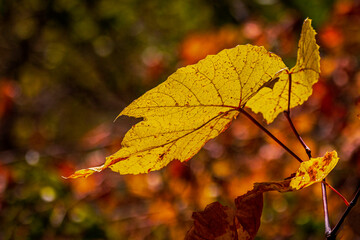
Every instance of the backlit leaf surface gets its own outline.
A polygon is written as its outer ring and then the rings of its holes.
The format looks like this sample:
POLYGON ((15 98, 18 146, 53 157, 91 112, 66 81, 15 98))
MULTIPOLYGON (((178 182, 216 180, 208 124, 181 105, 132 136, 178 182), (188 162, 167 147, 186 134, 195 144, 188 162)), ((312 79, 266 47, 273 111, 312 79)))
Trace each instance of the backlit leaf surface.
MULTIPOLYGON (((239 109, 248 106, 256 112, 262 112, 267 122, 272 122, 279 112, 284 110, 287 100, 288 71, 281 58, 261 47, 249 45, 240 45, 234 48, 224 50, 215 55, 210 55, 196 64, 187 66, 179 69, 164 82, 134 101, 119 114, 144 119, 129 130, 123 140, 121 149, 111 156, 107 157, 105 164, 100 167, 77 171, 68 178, 86 177, 109 167, 114 171, 123 174, 138 174, 160 169, 173 160, 186 161, 196 154, 207 141, 214 138, 226 129, 230 123, 239 114, 239 109)), ((318 54, 317 48, 314 37, 315 33, 310 25, 310 20, 305 20, 299 45, 299 58, 297 64, 292 70, 293 83, 292 106, 299 105, 311 95, 311 86, 319 72, 316 67, 319 59, 311 56, 318 54), (311 79, 305 79, 309 75, 303 73, 310 73, 311 79)))
MULTIPOLYGON (((210 55, 196 64, 187 66, 178 70, 160 85, 149 91, 126 107, 120 114, 144 119, 129 130, 123 140, 121 149, 113 155, 107 158, 105 165, 110 167, 114 171, 124 174, 131 174, 146 173, 153 170, 157 170, 167 165, 172 160, 186 161, 196 154, 206 142, 220 134, 238 114, 237 108, 247 102, 260 88, 264 88, 273 75, 285 67, 280 57, 267 51, 262 47, 247 45, 240 45, 232 49, 223 50, 216 55, 210 55)), ((70 178, 87 176, 95 170, 75 172, 70 178)))
POLYGON ((297 61, 295 66, 289 71, 286 68, 277 74, 278 79, 273 88, 263 88, 252 98, 247 102, 246 106, 250 108, 256 113, 261 112, 267 123, 271 123, 278 115, 280 113, 287 110, 288 106, 289 92, 289 78, 290 73, 292 82, 291 87, 290 108, 300 105, 311 96, 313 84, 317 82, 320 74, 320 62, 319 47, 316 43, 315 37, 316 33, 311 26, 311 19, 306 19, 303 24, 302 30, 298 46, 297 61))
POLYGON ((333 169, 335 167, 339 160, 336 150, 331 152, 327 152, 323 157, 313 158, 307 161, 301 163, 297 171, 291 177, 286 179, 282 181, 272 182, 267 182, 255 183, 252 191, 259 192, 275 191, 282 192, 286 192, 290 191, 299 190, 303 188, 322 181, 333 169))
POLYGON ((321 182, 332 170, 337 164, 339 159, 336 151, 325 153, 324 157, 312 158, 308 161, 302 162, 299 168, 296 173, 295 177, 291 178, 290 187, 294 189, 298 190, 311 185, 317 182, 321 182))
POLYGON ((336 150, 331 152, 327 152, 323 157, 313 158, 307 161, 301 163, 297 171, 291 177, 286 179, 286 180, 274 182, 267 182, 255 183, 252 191, 261 192, 273 191, 284 192, 299 190, 303 188, 322 181, 333 169, 335 167, 339 160, 336 150))

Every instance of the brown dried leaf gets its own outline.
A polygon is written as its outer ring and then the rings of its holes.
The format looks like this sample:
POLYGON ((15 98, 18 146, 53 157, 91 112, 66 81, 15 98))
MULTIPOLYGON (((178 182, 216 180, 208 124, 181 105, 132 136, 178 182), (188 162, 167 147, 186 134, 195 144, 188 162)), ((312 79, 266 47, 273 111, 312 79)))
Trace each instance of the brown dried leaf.
POLYGON ((201 240, 205 239, 214 240, 238 239, 245 240, 249 240, 254 239, 260 225, 260 220, 263 204, 263 197, 261 192, 250 191, 250 192, 235 199, 236 210, 230 207, 224 206, 217 202, 212 203, 207 206, 203 212, 194 212, 193 214, 194 224, 185 237, 186 240, 201 240))
POLYGON ((235 203, 236 209, 224 206, 217 202, 212 203, 207 206, 203 212, 197 212, 193 213, 194 224, 187 234, 185 239, 189 240, 192 239, 196 240, 205 239, 215 240, 236 239, 249 240, 254 238, 260 226, 260 221, 263 205, 263 193, 270 191, 286 192, 298 190, 320 181, 333 169, 338 161, 337 153, 334 151, 329 153, 326 153, 324 157, 314 158, 306 162, 301 163, 298 171, 283 181, 255 183, 253 189, 245 194, 236 198, 235 203))

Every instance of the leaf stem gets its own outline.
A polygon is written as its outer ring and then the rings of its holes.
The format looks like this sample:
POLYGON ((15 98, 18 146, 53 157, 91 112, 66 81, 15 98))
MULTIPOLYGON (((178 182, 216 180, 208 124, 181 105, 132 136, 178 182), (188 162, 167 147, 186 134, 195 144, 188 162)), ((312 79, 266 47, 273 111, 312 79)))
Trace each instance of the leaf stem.
POLYGON ((238 108, 239 112, 243 114, 249 119, 258 127, 263 131, 276 142, 284 149, 293 156, 296 160, 300 162, 300 163, 303 162, 298 156, 285 145, 277 138, 263 126, 254 118, 247 112, 242 108, 238 108))
POLYGON ((287 74, 289 75, 289 83, 288 98, 288 107, 287 111, 290 116, 290 110, 291 106, 290 108, 291 99, 291 95, 292 79, 292 75, 291 73, 287 74))
POLYGON ((329 184, 326 182, 324 182, 326 185, 327 186, 339 196, 340 196, 346 205, 347 206, 349 206, 349 203, 345 197, 339 192, 329 184))
POLYGON ((351 210, 356 204, 358 199, 359 199, 360 195, 360 186, 359 186, 355 195, 351 202, 350 201, 349 205, 344 212, 342 216, 339 220, 335 227, 332 229, 329 235, 327 235, 327 239, 330 240, 335 240, 336 236, 337 233, 345 219, 351 210))

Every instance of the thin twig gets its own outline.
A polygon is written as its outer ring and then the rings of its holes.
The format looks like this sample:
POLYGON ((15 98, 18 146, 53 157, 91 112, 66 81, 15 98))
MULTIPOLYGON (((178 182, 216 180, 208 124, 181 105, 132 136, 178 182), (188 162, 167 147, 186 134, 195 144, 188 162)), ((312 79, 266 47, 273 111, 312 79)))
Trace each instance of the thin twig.
POLYGON ((263 131, 276 142, 284 149, 293 156, 296 160, 300 162, 300 163, 303 162, 298 156, 285 145, 277 138, 263 126, 254 118, 247 112, 242 108, 238 108, 239 112, 243 114, 249 119, 257 126, 263 131))
MULTIPOLYGON (((306 153, 310 160, 312 158, 311 151, 311 150, 305 143, 298 132, 297 131, 292 121, 290 116, 291 102, 291 94, 292 80, 292 76, 290 72, 289 75, 289 80, 288 101, 288 107, 287 111, 283 111, 290 125, 292 130, 299 141, 305 150, 306 153)), ((324 212, 325 230, 325 236, 328 236, 331 232, 331 227, 329 219, 328 204, 327 205, 326 183, 325 179, 324 178, 321 184, 322 190, 322 199, 324 212)))
POLYGON ((349 203, 345 197, 339 192, 328 183, 326 182, 324 182, 326 185, 328 187, 333 191, 343 200, 347 207, 348 205, 349 207, 349 203))
POLYGON ((339 220, 335 227, 332 229, 330 233, 327 237, 328 240, 335 240, 336 236, 337 233, 345 219, 351 210, 356 204, 358 199, 359 199, 360 195, 360 186, 359 186, 355 195, 353 199, 350 203, 349 205, 344 212, 342 216, 339 220))
POLYGON ((329 218, 328 207, 327 200, 326 187, 325 183, 325 179, 324 179, 321 184, 322 190, 322 197, 324 213, 325 223, 325 236, 328 236, 331 232, 331 228, 329 218))
POLYGON ((309 159, 312 157, 310 148, 307 146, 297 131, 290 117, 290 110, 286 111, 285 110, 284 114, 286 117, 295 135, 301 144, 304 148, 308 157, 309 157, 309 159))
POLYGON ((291 106, 290 108, 291 96, 292 76, 291 73, 289 73, 289 83, 288 100, 288 107, 287 111, 284 111, 284 113, 290 125, 292 130, 299 141, 304 148, 306 152, 307 156, 308 154, 309 159, 311 159, 311 151, 310 149, 305 143, 297 131, 291 119, 290 114, 291 106))

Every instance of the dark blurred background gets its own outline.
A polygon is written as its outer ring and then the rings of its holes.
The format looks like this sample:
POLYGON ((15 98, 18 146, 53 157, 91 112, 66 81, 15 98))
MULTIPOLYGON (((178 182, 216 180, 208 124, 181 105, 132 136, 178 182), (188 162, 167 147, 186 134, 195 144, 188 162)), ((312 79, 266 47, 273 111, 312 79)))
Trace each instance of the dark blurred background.
MULTIPOLYGON (((315 156, 321 156, 327 151, 337 149, 341 160, 328 178, 328 182, 350 200, 360 182, 360 48, 360 0, 322 0, 314 1, 292 0, 225 0, 153 0, 149 1, 131 0, 47 0, 0 0, 0 239, 183 239, 192 222, 191 215, 193 211, 202 211, 207 204, 216 201, 231 206, 235 197, 244 193, 251 188, 253 182, 282 180, 297 169, 298 163, 245 119, 238 117, 226 132, 210 142, 192 159, 185 163, 174 162, 162 170, 142 175, 121 176, 109 170, 86 179, 74 180, 61 179, 77 169, 103 164, 105 157, 118 150, 123 136, 136 120, 124 117, 113 122, 118 113, 133 100, 163 81, 179 67, 197 62, 208 54, 214 54, 225 48, 248 43, 263 46, 281 56, 290 68, 295 64, 297 45, 303 20, 307 17, 312 19, 321 53, 322 74, 309 101, 292 111, 293 121, 315 156)), ((256 239, 324 239, 324 225, 320 183, 300 191, 284 194, 267 192, 260 230, 256 239)), ((281 115, 268 128, 302 158, 306 159, 306 153, 291 132, 285 118, 281 115)), ((359 203, 347 219, 338 239, 360 239, 360 208, 359 203)), ((328 191, 330 218, 333 226, 346 207, 338 195, 328 191)))

